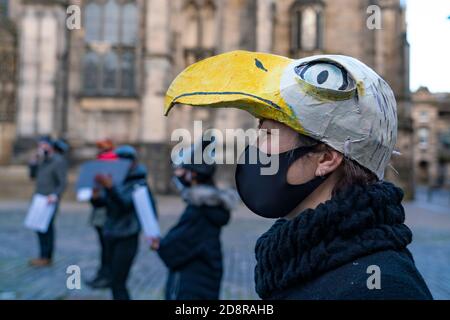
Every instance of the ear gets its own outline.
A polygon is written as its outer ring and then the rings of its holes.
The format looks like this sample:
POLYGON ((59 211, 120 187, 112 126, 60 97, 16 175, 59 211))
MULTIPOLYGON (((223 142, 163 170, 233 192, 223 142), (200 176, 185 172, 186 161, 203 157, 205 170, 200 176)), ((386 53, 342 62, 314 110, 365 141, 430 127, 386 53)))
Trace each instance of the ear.
POLYGON ((318 161, 318 165, 316 169, 315 174, 317 176, 324 176, 330 173, 335 171, 341 164, 343 160, 343 156, 341 153, 334 150, 327 149, 323 151, 319 157, 318 161))

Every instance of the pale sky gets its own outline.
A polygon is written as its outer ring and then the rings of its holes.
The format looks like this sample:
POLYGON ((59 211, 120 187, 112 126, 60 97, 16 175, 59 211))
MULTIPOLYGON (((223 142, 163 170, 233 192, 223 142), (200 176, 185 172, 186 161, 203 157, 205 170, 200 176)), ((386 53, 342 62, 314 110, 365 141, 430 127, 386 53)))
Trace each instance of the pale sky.
POLYGON ((426 86, 431 92, 450 92, 450 0, 406 0, 408 36, 408 40, 410 45, 410 89, 414 91, 421 86, 426 86))

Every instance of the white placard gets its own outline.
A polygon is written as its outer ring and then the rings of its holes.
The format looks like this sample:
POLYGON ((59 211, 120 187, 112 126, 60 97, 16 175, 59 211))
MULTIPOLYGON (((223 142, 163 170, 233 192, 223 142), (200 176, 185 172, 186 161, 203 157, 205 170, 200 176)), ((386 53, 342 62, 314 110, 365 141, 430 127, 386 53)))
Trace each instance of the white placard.
POLYGON ((86 188, 80 188, 77 192, 77 200, 81 202, 85 202, 90 201, 93 192, 92 188, 84 187, 86 188))
POLYGON ((156 238, 160 237, 160 228, 153 208, 153 204, 149 195, 148 191, 147 186, 140 186, 134 189, 132 196, 135 208, 137 212, 138 218, 142 227, 145 236, 149 237, 156 238))
POLYGON ((50 223, 51 219, 55 212, 55 203, 48 203, 48 199, 46 195, 36 194, 33 197, 25 219, 24 224, 27 228, 40 232, 46 232, 50 223))

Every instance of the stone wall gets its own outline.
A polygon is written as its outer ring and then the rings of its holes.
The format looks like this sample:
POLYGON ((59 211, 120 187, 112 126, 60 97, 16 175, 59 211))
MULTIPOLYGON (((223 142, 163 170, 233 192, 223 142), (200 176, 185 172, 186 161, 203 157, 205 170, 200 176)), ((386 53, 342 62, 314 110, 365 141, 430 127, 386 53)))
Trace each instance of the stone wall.
MULTIPOLYGON (((17 38, 15 25, 11 20, 4 16, 0 16, 0 25, 0 75, 0 165, 4 165, 9 163, 12 156, 13 147, 13 143, 15 139, 16 99, 16 83, 15 81, 17 73, 17 38)), ((3 15, 2 11, 0 14, 3 15)))
POLYGON ((12 156, 13 147, 13 143, 15 138, 15 126, 14 122, 0 122, 0 165, 8 165, 12 156))

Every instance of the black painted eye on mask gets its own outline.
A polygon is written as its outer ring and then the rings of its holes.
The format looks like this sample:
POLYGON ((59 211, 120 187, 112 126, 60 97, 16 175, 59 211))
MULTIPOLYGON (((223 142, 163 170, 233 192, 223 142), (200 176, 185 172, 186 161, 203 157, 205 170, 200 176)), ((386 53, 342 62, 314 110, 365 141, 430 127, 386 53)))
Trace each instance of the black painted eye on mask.
POLYGON ((334 90, 349 90, 355 88, 356 84, 352 77, 348 73, 345 68, 342 67, 333 63, 322 61, 315 61, 297 66, 294 70, 299 77, 314 86, 334 90))
POLYGON ((245 149, 237 166, 235 174, 236 185, 239 194, 243 202, 252 212, 263 217, 270 218, 276 218, 283 217, 290 213, 324 181, 327 177, 317 177, 303 184, 295 185, 287 183, 287 175, 290 165, 300 158, 304 156, 313 149, 311 146, 302 146, 286 152, 271 156, 272 162, 274 157, 278 156, 278 169, 276 173, 272 175, 265 175, 261 174, 261 169, 270 167, 271 163, 265 164, 261 162, 261 152, 254 146, 250 146, 245 149), (250 163, 251 154, 258 154, 256 163, 250 163))

